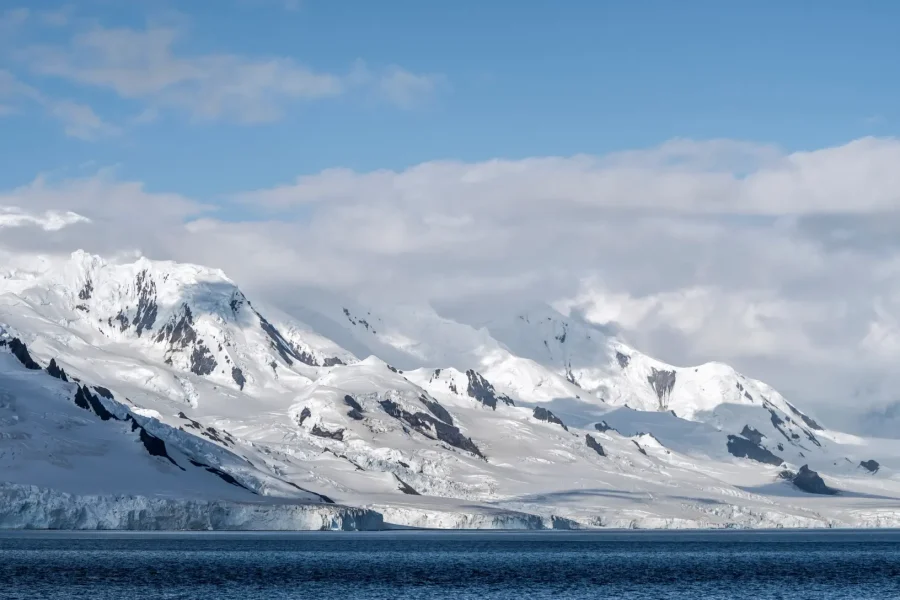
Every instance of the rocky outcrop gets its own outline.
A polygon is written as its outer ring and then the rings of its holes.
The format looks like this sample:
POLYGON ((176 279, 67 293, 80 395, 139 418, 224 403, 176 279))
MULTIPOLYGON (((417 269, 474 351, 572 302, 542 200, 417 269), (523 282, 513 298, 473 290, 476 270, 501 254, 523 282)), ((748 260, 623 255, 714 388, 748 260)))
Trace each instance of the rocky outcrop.
POLYGON ((457 427, 450 425, 423 412, 410 413, 391 400, 384 400, 379 403, 385 412, 392 417, 404 422, 427 437, 440 440, 451 446, 464 450, 482 458, 485 457, 471 439, 463 435, 457 427))
POLYGON ((24 367, 30 370, 40 370, 40 366, 30 355, 26 346, 18 337, 14 337, 9 340, 0 340, 0 347, 8 346, 11 352, 19 361, 24 367))
POLYGON ((779 466, 783 464, 783 460, 765 448, 756 443, 743 437, 728 435, 727 448, 729 453, 738 458, 747 458, 761 463, 779 466))
POLYGON ((350 395, 344 395, 344 401, 345 405, 349 406, 351 410, 347 411, 347 416, 355 420, 362 420, 364 417, 363 413, 364 413, 363 407, 350 395))
POLYGON ((60 381, 68 382, 68 377, 64 370, 58 366, 55 359, 51 359, 49 364, 46 370, 49 375, 56 378, 62 380, 60 381))
POLYGON ((435 417, 450 425, 454 425, 454 420, 450 414, 441 404, 434 400, 432 400, 423 395, 420 396, 420 400, 435 417))
POLYGON ((233 367, 231 372, 232 378, 242 391, 246 383, 246 379, 241 369, 237 367, 233 367))
POLYGON ((152 278, 146 270, 142 270, 137 276, 135 281, 138 298, 138 303, 136 312, 131 324, 136 328, 136 334, 140 337, 145 330, 151 330, 155 323, 158 312, 158 308, 156 300, 156 285, 152 278))
POLYGON ((826 485, 824 481, 818 473, 808 468, 808 465, 803 465, 797 473, 789 471, 782 471, 780 477, 793 483, 799 489, 807 493, 823 495, 836 495, 839 491, 826 485))
POLYGON ((586 434, 585 437, 586 445, 593 450, 600 456, 605 457, 606 455, 605 451, 601 444, 592 436, 590 434, 586 434))
POLYGON ((79 385, 73 399, 77 406, 93 413, 103 421, 114 420, 119 420, 116 416, 106 408, 102 401, 91 393, 87 386, 79 385))
POLYGON ((564 430, 568 431, 567 427, 562 420, 557 417, 550 411, 541 407, 536 407, 533 412, 533 418, 537 419, 537 420, 554 424, 561 426, 564 430))
POLYGON ((745 425, 741 432, 742 436, 757 445, 761 445, 762 441, 765 436, 760 432, 754 428, 750 427, 749 425, 745 425))
POLYGON ((880 468, 880 464, 874 460, 868 460, 860 462, 860 466, 868 471, 873 474, 878 472, 880 468))
POLYGON ((658 410, 663 411, 668 410, 669 399, 676 381, 676 375, 675 371, 665 370, 658 370, 655 368, 651 368, 652 374, 648 376, 647 380, 655 392, 658 399, 658 410))
POLYGON ((498 401, 508 405, 513 405, 512 400, 503 394, 498 395, 492 384, 485 379, 482 375, 469 368, 466 372, 468 381, 467 390, 468 395, 484 405, 496 410, 498 401))

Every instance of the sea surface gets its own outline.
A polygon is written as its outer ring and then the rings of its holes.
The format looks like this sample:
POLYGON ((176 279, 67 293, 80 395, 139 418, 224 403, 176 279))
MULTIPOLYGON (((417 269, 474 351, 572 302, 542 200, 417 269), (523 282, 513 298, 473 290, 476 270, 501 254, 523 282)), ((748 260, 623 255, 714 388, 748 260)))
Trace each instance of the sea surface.
POLYGON ((208 534, 16 532, 0 534, 0 598, 61 598, 124 599, 190 598, 250 600, 296 598, 323 600, 423 598, 524 600, 586 598, 646 599, 900 599, 900 532, 875 531, 759 532, 546 532, 524 533, 490 532, 405 532, 374 533, 208 534))

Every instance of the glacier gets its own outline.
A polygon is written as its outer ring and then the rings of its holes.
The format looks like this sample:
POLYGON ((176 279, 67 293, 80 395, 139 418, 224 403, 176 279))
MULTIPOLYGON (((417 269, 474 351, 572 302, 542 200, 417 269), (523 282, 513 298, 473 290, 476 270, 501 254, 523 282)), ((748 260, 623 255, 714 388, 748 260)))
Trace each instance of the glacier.
POLYGON ((247 297, 223 271, 155 260, 113 261, 78 251, 67 257, 19 255, 0 271, 0 528, 249 530, 427 528, 471 529, 892 527, 900 525, 900 440, 861 437, 841 432, 799 408, 769 386, 718 362, 680 368, 651 358, 610 333, 544 305, 475 327, 444 317, 428 306, 367 306, 346 298, 316 293, 279 308, 247 297), (799 485, 810 478, 822 485, 799 485))

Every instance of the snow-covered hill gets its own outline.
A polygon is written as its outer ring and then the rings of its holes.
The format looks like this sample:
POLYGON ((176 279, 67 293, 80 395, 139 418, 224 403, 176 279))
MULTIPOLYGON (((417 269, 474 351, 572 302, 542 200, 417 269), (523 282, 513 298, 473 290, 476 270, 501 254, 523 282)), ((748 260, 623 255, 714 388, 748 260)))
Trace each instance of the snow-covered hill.
POLYGON ((282 313, 249 298, 222 272, 196 266, 146 260, 118 264, 79 252, 69 257, 19 257, 0 277, 0 526, 192 528, 369 528, 390 525, 441 527, 677 527, 886 526, 900 524, 900 443, 859 438, 830 429, 763 384, 718 363, 679 368, 652 359, 593 325, 540 306, 478 328, 440 316, 428 306, 369 307, 321 294, 299 299, 282 313))

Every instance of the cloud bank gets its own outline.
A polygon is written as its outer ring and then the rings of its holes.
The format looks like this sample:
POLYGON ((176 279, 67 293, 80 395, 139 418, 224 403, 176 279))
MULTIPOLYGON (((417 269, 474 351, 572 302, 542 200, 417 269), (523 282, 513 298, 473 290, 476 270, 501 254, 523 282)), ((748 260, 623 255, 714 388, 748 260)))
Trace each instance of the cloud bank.
MULTIPOLYGON (((841 419, 865 406, 882 414, 898 414, 894 368, 900 358, 900 152, 899 140, 867 138, 836 147, 787 154, 769 146, 726 140, 676 140, 651 149, 600 156, 550 157, 468 163, 445 161, 420 164, 401 171, 357 172, 335 168, 265 189, 240 192, 214 208, 176 194, 159 194, 105 172, 90 178, 51 182, 42 180, 0 196, 0 205, 33 207, 39 211, 74 211, 88 219, 45 236, 3 234, 1 245, 32 251, 68 251, 77 247, 109 254, 137 249, 153 257, 198 262, 223 269, 244 286, 275 299, 295 298, 306 287, 318 287, 358 296, 429 302, 472 322, 538 302, 548 302, 615 329, 642 350, 679 365, 719 359, 768 382, 821 413, 841 419)), ((881 416, 865 426, 890 422, 881 416)))

